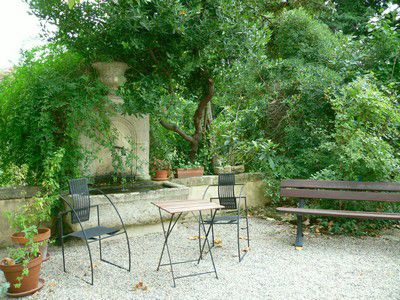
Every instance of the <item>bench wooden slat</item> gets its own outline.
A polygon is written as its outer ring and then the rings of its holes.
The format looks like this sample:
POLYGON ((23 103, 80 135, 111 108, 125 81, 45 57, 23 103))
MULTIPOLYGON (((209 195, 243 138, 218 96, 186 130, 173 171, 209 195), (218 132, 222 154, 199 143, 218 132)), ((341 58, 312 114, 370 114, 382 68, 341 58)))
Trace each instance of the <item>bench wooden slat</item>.
POLYGON ((286 197, 310 198, 315 199, 325 199, 348 200, 358 200, 371 201, 394 202, 400 202, 400 193, 394 193, 372 192, 350 191, 328 190, 299 189, 286 188, 282 188, 280 194, 281 196, 286 197))
POLYGON ((284 180, 280 183, 282 188, 313 188, 330 189, 349 190, 384 191, 390 191, 395 192, 400 191, 400 183, 394 182, 364 182, 342 181, 316 180, 288 179, 290 180, 284 180))
POLYGON ((346 217, 366 219, 396 220, 400 220, 400 213, 371 212, 355 211, 333 210, 301 208, 280 207, 276 209, 281 212, 289 213, 293 213, 301 215, 307 214, 324 216, 339 217, 346 217))

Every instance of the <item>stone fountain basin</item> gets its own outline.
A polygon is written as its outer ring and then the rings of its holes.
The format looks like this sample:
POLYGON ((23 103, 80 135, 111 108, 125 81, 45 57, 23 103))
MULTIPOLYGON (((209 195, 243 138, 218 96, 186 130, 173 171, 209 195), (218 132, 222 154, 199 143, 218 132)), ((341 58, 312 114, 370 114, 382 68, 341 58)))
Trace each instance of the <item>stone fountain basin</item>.
MULTIPOLYGON (((160 219, 158 209, 151 203, 155 201, 169 201, 184 200, 188 199, 189 193, 189 188, 183 185, 170 182, 163 182, 161 183, 151 182, 151 184, 145 184, 137 185, 130 189, 128 184, 123 192, 121 186, 103 186, 99 188, 107 194, 116 206, 126 226, 139 226, 159 223, 160 219)), ((101 225, 109 227, 118 227, 121 223, 115 211, 104 196, 94 193, 91 197, 91 205, 99 205, 99 212, 101 225)), ((84 229, 97 225, 97 210, 95 207, 90 210, 90 220, 82 223, 84 229)), ((66 220, 74 230, 81 230, 79 224, 71 224, 71 219, 69 215, 66 220)))

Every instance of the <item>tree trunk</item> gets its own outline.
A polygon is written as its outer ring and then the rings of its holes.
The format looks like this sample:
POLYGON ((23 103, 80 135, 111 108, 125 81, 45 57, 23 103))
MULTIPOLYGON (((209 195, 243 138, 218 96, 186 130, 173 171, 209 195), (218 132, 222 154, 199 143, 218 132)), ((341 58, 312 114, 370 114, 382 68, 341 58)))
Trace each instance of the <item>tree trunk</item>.
POLYGON ((191 146, 190 156, 189 156, 191 161, 194 162, 196 158, 199 146, 199 141, 195 141, 193 142, 192 142, 190 146, 191 146))
POLYGON ((207 106, 211 101, 214 95, 214 82, 212 78, 208 78, 208 86, 207 93, 203 99, 198 103, 198 106, 193 116, 193 120, 195 131, 193 135, 190 135, 185 132, 175 124, 170 123, 162 119, 160 120, 160 124, 167 129, 175 132, 188 142, 190 143, 190 160, 193 162, 196 158, 200 142, 202 138, 203 133, 203 129, 206 130, 207 128, 206 124, 207 112, 207 106))

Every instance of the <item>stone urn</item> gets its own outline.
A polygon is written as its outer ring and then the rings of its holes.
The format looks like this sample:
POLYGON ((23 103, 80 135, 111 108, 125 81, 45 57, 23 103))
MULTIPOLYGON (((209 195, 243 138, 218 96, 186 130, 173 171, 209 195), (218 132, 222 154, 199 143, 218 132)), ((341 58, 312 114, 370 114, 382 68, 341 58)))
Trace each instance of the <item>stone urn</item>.
POLYGON ((92 64, 92 65, 95 70, 99 73, 99 77, 100 81, 113 90, 117 90, 120 86, 126 82, 126 79, 124 75, 126 71, 129 67, 126 63, 122 62, 96 62, 92 64))

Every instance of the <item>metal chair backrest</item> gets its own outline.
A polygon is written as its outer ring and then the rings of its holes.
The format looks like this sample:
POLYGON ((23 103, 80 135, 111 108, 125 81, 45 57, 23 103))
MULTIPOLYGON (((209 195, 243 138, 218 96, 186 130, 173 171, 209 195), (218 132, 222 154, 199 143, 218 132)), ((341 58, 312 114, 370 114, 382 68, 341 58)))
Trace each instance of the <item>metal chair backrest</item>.
POLYGON ((229 174, 219 174, 218 179, 218 196, 220 204, 224 206, 226 210, 227 209, 237 209, 237 204, 235 194, 235 174, 231 173, 227 173, 229 174))
POLYGON ((90 197, 89 193, 88 182, 86 178, 82 178, 78 179, 73 179, 69 181, 70 194, 72 198, 72 206, 78 216, 78 217, 73 213, 71 213, 71 223, 75 224, 80 221, 83 222, 89 220, 90 216, 90 197), (78 219, 79 216, 79 220, 78 219))

